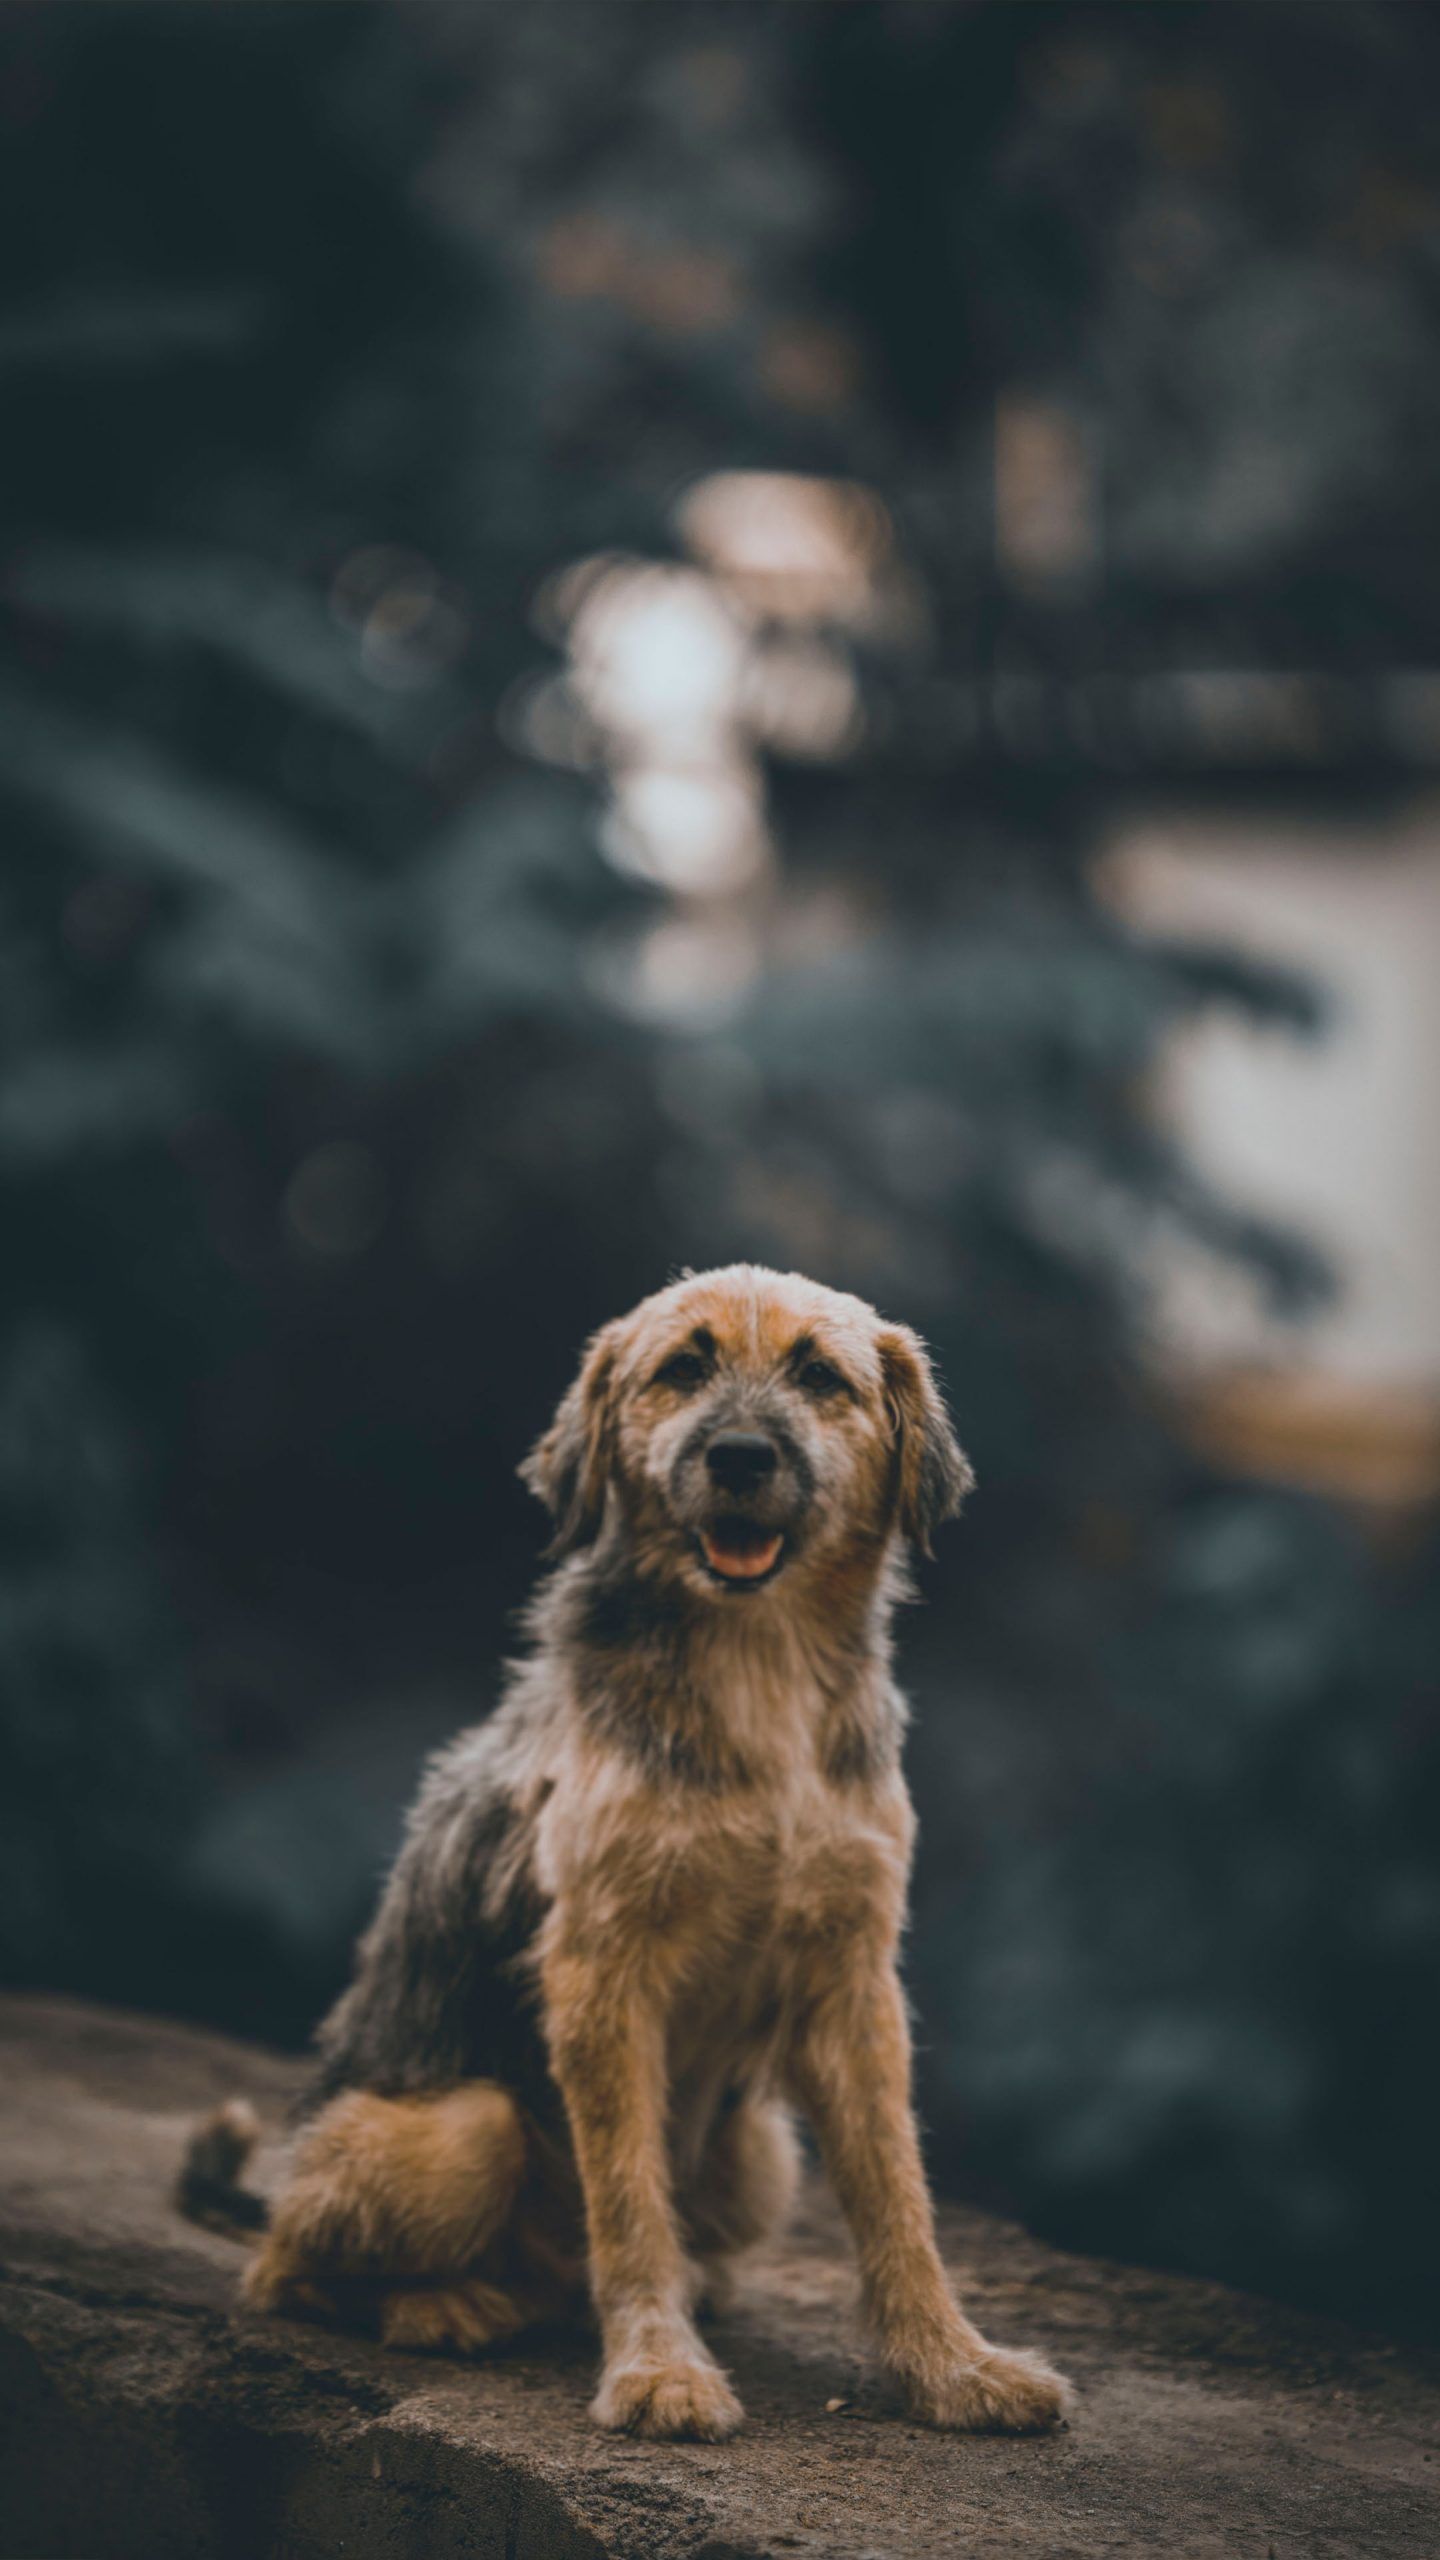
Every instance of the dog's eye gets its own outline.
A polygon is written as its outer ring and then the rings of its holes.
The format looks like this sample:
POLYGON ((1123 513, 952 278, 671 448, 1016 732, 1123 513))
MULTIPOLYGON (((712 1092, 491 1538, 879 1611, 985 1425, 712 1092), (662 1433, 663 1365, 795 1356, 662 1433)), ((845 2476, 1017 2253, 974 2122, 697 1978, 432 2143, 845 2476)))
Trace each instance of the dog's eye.
POLYGON ((707 1364, 696 1352, 683 1351, 674 1355, 662 1365, 656 1374, 654 1383, 688 1391, 702 1383, 707 1374, 707 1364))
POLYGON ((798 1383, 807 1392, 820 1396, 829 1396, 844 1389, 846 1382, 839 1371, 829 1362, 819 1358, 808 1358, 798 1372, 798 1383))

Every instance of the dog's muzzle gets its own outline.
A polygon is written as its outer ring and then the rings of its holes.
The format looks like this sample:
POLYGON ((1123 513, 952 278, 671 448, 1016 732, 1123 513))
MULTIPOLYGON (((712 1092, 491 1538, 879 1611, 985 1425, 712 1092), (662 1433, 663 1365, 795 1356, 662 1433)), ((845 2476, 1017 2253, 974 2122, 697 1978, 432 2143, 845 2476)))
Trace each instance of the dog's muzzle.
POLYGON ((783 1563, 787 1542, 786 1527, 772 1515, 779 1486, 781 1452, 768 1432, 729 1427, 715 1432, 704 1449, 704 1471, 714 1507, 698 1529, 697 1542, 706 1569, 715 1580, 739 1590, 755 1590, 771 1579, 783 1563))

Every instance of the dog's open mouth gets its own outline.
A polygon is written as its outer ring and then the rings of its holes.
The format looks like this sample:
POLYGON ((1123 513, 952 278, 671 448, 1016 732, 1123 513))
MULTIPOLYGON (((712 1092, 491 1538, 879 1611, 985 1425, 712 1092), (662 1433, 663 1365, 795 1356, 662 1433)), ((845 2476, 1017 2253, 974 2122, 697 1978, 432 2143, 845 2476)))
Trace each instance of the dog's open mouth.
POLYGON ((785 1542, 783 1534, 742 1517, 720 1519, 701 1531, 699 1541, 706 1566, 715 1577, 727 1583, 754 1586, 769 1578, 779 1564, 785 1542))

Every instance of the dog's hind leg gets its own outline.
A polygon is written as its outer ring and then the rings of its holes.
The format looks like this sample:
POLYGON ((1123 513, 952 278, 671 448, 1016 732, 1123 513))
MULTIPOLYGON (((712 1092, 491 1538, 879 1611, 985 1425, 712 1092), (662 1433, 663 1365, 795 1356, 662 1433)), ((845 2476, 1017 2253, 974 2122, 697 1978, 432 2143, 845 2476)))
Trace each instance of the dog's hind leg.
POLYGON ((681 2196, 681 2217, 687 2244, 704 2269, 704 2307, 723 2312, 730 2297, 732 2259, 783 2229, 793 2208, 800 2167, 799 2145, 791 2112, 782 2102, 746 2093, 730 2098, 715 2119, 693 2178, 681 2196))
MULTIPOLYGON (((269 2231, 245 2278, 245 2297, 258 2308, 291 2311, 303 2317, 334 2317, 359 2288, 380 2292, 381 2328, 387 2328, 387 2278, 401 2294, 467 2277, 502 2237, 524 2179, 528 2154, 524 2124, 514 2098, 497 2083, 476 2079, 441 2094, 387 2098, 360 2090, 345 2093, 325 2108, 300 2140, 290 2180, 275 2203, 269 2231)), ((495 2302, 471 2306, 470 2323, 488 2317, 495 2335, 505 2326, 495 2302)))
POLYGON ((538 2307, 521 2291, 489 2282, 478 2276, 459 2277, 426 2285, 388 2288, 382 2296, 379 2318, 380 2336, 385 2345, 423 2351, 476 2354, 514 2335, 539 2316, 538 2307))

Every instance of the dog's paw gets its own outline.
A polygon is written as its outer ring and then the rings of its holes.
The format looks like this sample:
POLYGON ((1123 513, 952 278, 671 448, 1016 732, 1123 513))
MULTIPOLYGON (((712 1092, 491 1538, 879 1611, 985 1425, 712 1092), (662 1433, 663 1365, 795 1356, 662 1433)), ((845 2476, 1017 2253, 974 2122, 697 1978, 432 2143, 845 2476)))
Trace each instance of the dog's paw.
POLYGON ((380 2335, 384 2345, 422 2352, 476 2355, 513 2334, 520 2323, 517 2307, 503 2293, 476 2280, 450 2285, 392 2291, 383 2302, 380 2315, 380 2335))
POLYGON ((250 2262, 241 2280, 241 2296, 248 2308, 328 2325, 336 2324, 340 2315, 334 2295, 269 2243, 250 2262))
POLYGON ((731 2436, 742 2422, 743 2410, 720 2370, 709 2359, 680 2358, 663 2362, 651 2358, 618 2364, 606 2369, 590 2413, 598 2425, 611 2431, 628 2432, 656 2440, 685 2439, 712 2442, 731 2436))
POLYGON ((910 2383, 909 2398, 914 2414, 935 2427, 975 2433, 1039 2434, 1065 2424, 1072 2401, 1070 2385, 1037 2356, 1028 2352, 991 2348, 972 2360, 954 2365, 940 2377, 910 2383))

